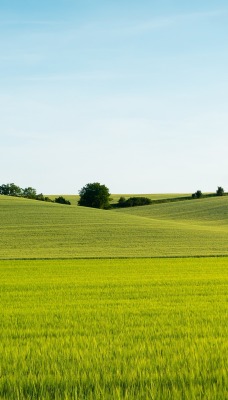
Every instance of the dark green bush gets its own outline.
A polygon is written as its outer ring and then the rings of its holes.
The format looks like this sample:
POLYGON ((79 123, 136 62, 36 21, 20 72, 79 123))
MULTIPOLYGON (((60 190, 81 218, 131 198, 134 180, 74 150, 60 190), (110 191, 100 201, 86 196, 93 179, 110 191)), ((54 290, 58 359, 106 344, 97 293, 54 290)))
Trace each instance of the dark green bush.
POLYGON ((101 183, 96 182, 92 183, 89 183, 84 186, 79 192, 80 198, 77 205, 82 206, 95 208, 106 209, 110 208, 110 196, 109 189, 104 185, 99 184, 101 183))
POLYGON ((223 196, 224 194, 224 189, 222 187, 218 187, 216 193, 217 196, 223 196))
POLYGON ((54 202, 57 203, 62 204, 71 205, 71 202, 67 200, 62 196, 59 196, 57 199, 56 197, 54 202))
POLYGON ((139 206, 148 205, 152 204, 152 200, 148 198, 144 197, 131 197, 128 199, 126 201, 124 197, 121 197, 118 202, 118 206, 121 207, 132 207, 139 206))
POLYGON ((202 197, 203 195, 201 191, 199 190, 196 191, 196 192, 192 194, 192 198, 198 199, 202 197))

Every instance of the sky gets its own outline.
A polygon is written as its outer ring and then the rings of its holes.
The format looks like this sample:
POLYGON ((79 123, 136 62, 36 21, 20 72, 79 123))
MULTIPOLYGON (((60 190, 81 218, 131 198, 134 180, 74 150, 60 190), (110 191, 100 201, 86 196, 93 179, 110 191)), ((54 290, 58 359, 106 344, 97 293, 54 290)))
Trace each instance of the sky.
POLYGON ((216 191, 218 185, 228 190, 228 1, 194 0, 190 1, 172 0, 0 0, 0 184, 13 182, 23 188, 30 186, 45 194, 76 194, 86 183, 99 182, 107 186, 111 193, 184 193, 216 191))

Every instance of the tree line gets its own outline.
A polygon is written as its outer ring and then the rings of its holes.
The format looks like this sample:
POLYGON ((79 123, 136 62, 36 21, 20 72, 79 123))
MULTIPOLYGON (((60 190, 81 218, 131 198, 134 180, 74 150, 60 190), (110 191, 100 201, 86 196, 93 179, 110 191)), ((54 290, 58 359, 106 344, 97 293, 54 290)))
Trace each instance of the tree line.
MULTIPOLYGON (((95 208, 106 209, 114 208, 114 206, 110 204, 111 200, 111 195, 108 188, 104 185, 102 185, 98 182, 90 183, 84 186, 79 192, 80 198, 78 202, 78 206, 83 206, 95 208)), ((148 198, 144 197, 131 197, 126 200, 122 195, 115 207, 129 207, 147 205, 151 204, 152 200, 148 198)))
MULTIPOLYGON (((215 192, 217 193, 203 194, 201 190, 198 190, 190 196, 166 199, 152 200, 150 198, 139 196, 126 199, 122 195, 116 204, 110 204, 111 200, 111 195, 108 188, 98 182, 86 184, 79 192, 80 197, 78 203, 79 206, 89 207, 103 209, 107 209, 121 207, 133 207, 161 203, 204 198, 208 197, 228 195, 220 185, 215 192)), ((0 185, 0 195, 6 195, 20 197, 37 200, 57 203, 70 205, 71 203, 62 196, 57 197, 53 200, 41 193, 37 194, 36 189, 29 187, 23 189, 13 183, 0 185)))
POLYGON ((18 186, 13 183, 10 183, 6 184, 2 184, 0 187, 0 195, 5 195, 17 197, 21 197, 36 200, 57 203, 70 205, 71 203, 63 197, 61 196, 58 197, 53 200, 51 199, 47 196, 45 196, 41 193, 37 194, 37 192, 35 188, 31 187, 22 188, 18 186))
POLYGON ((196 192, 192 194, 192 198, 195 199, 205 197, 212 197, 216 195, 217 196, 223 196, 225 193, 224 189, 220 186, 218 186, 218 187, 215 194, 211 193, 212 194, 203 194, 201 190, 197 190, 196 192))
POLYGON ((188 200, 197 199, 205 197, 222 196, 226 194, 221 186, 217 187, 216 193, 204 194, 199 190, 198 190, 190 196, 181 197, 164 199, 155 200, 151 200, 150 198, 138 196, 125 199, 125 197, 121 196, 116 204, 110 204, 111 200, 111 196, 109 190, 106 186, 96 182, 94 183, 90 183, 86 185, 79 191, 80 199, 77 205, 88 207, 106 209, 122 207, 131 207, 162 203, 180 201, 188 200))

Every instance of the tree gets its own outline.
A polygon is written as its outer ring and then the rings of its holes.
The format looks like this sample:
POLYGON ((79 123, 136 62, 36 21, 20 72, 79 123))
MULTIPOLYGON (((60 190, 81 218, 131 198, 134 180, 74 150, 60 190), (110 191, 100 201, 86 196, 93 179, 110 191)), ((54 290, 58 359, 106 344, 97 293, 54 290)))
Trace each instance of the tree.
POLYGON ((223 196, 224 194, 224 189, 222 187, 218 187, 217 192, 216 190, 216 195, 219 196, 223 196))
POLYGON ((26 198, 33 199, 37 198, 36 197, 36 189, 35 189, 31 187, 26 187, 28 188, 22 189, 22 196, 26 198))
POLYGON ((89 183, 84 186, 79 192, 80 198, 77 205, 82 206, 96 208, 104 209, 108 209, 110 206, 110 196, 109 189, 104 185, 99 184, 101 183, 96 182, 94 183, 89 183))
POLYGON ((71 205, 71 202, 67 200, 62 196, 57 197, 59 198, 55 198, 55 203, 64 204, 71 205))
POLYGON ((45 201, 45 198, 43 194, 41 193, 40 193, 36 195, 36 200, 43 201, 45 201))
POLYGON ((192 194, 192 198, 201 198, 203 195, 201 191, 199 190, 196 191, 196 192, 192 194))
POLYGON ((8 183, 10 184, 4 184, 0 186, 0 194, 3 195, 16 196, 18 197, 22 195, 22 189, 18 186, 13 183, 8 183))

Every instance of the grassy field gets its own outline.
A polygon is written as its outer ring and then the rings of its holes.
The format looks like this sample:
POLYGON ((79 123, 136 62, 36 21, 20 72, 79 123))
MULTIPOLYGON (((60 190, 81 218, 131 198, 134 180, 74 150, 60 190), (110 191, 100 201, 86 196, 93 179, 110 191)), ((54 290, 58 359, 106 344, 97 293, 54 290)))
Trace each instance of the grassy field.
POLYGON ((19 198, 11 198, 7 196, 0 196, 0 233, 1 237, 0 254, 0 259, 17 258, 64 258, 87 257, 152 257, 171 256, 228 255, 228 228, 227 219, 228 197, 206 199, 176 203, 159 204, 130 209, 124 209, 120 211, 107 211, 74 206, 68 206, 19 198))
POLYGON ((223 400, 228 398, 227 344, 228 222, 228 197, 212 198, 106 211, 75 206, 68 206, 0 195, 0 400, 7 400, 110 400, 196 400, 223 400))
POLYGON ((17 400, 28 399, 65 399, 92 400, 96 399, 179 400, 188 399, 223 400, 228 398, 227 350, 227 287, 228 279, 226 258, 196 259, 112 260, 12 261, 0 261, 0 317, 1 321, 0 360, 0 398, 17 400))
POLYGON ((119 208, 115 209, 115 211, 125 213, 123 214, 138 216, 145 218, 174 221, 177 223, 192 223, 200 225, 219 226, 228 226, 228 195, 223 197, 216 197, 171 203, 161 204, 155 204, 141 207, 119 208))

